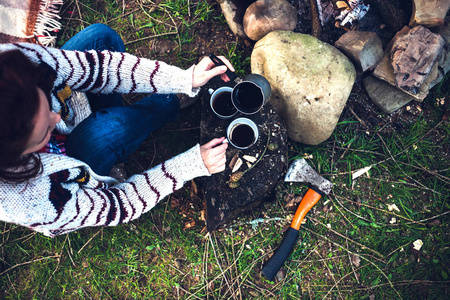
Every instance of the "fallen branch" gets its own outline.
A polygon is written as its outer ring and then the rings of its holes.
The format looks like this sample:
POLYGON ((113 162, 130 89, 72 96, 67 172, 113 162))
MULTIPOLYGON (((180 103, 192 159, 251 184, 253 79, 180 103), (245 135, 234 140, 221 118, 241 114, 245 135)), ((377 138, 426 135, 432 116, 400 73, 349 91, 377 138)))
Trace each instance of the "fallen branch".
POLYGON ((29 264, 40 261, 53 258, 60 258, 60 255, 52 255, 54 256, 50 256, 41 258, 26 262, 17 264, 11 267, 0 273, 0 277, 1 276, 6 273, 13 269, 17 268, 17 267, 29 264))

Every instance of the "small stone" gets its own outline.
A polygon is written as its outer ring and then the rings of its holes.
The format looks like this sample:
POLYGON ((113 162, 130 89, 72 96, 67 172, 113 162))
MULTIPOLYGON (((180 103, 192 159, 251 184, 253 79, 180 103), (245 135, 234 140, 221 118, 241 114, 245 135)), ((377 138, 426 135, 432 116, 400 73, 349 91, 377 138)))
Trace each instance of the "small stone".
POLYGON ((438 219, 434 219, 434 220, 429 222, 428 224, 427 222, 427 227, 430 228, 436 226, 440 226, 441 224, 440 220, 438 219))
POLYGON ((286 270, 285 272, 284 268, 282 268, 277 272, 276 277, 277 281, 279 281, 279 282, 283 280, 286 276, 286 270))
POLYGON ((182 260, 178 258, 178 259, 175 260, 175 266, 179 269, 181 269, 182 265, 182 260))

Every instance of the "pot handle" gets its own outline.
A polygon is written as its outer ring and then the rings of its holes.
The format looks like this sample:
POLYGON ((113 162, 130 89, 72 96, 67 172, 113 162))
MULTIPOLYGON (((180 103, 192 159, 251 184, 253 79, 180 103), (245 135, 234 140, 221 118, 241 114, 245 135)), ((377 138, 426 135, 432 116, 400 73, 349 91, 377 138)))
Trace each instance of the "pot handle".
MULTIPOLYGON (((220 66, 222 65, 226 66, 223 62, 223 61, 218 58, 218 57, 211 53, 209 56, 209 57, 213 62, 216 66, 220 66)), ((232 80, 232 81, 238 77, 236 73, 233 72, 227 68, 226 75, 230 78, 228 79, 232 80)))

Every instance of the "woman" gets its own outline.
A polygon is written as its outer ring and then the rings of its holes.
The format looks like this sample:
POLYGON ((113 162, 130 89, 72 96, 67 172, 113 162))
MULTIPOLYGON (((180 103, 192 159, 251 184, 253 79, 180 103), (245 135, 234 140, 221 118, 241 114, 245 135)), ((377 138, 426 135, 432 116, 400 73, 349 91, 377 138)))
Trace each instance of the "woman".
MULTIPOLYGON (((185 182, 200 176, 207 176, 224 170, 227 143, 223 143, 224 137, 215 139, 202 146, 197 145, 189 150, 145 172, 133 176, 122 183, 108 176, 114 164, 123 161, 138 148, 153 130, 178 117, 180 104, 174 93, 183 93, 189 96, 195 96, 201 86, 214 76, 219 75, 227 82, 226 67, 217 67, 207 58, 202 59, 197 65, 185 70, 157 61, 140 58, 124 53, 124 45, 116 33, 106 25, 95 24, 78 33, 60 49, 48 48, 33 44, 0 44, 0 220, 22 225, 51 237, 89 226, 112 226, 133 220, 149 210, 167 195, 182 187, 185 182), (131 106, 122 106, 121 93, 152 93, 152 95, 131 106), (89 103, 73 95, 72 91, 88 92, 89 103)), ((231 64, 222 57, 227 66, 233 70, 231 64)))

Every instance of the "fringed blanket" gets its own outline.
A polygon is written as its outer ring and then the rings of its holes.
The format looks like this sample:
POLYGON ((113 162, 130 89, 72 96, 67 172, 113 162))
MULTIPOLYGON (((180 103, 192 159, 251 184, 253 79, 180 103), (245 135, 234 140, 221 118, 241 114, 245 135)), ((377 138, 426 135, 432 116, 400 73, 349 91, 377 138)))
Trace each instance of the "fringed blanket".
POLYGON ((54 46, 56 37, 56 33, 60 30, 61 26, 59 22, 59 7, 63 4, 63 0, 0 0, 0 43, 25 42, 39 43, 46 46, 54 46))

